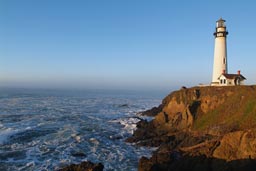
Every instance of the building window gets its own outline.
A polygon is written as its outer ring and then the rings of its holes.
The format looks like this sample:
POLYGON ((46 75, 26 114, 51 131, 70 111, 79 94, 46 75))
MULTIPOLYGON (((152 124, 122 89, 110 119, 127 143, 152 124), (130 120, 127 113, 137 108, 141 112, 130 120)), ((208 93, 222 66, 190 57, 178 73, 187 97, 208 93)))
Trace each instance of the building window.
POLYGON ((237 77, 237 79, 236 77, 234 81, 235 85, 240 85, 241 83, 241 81, 239 77, 237 77))
POLYGON ((223 80, 221 78, 220 83, 221 85, 223 81, 223 80))
POLYGON ((225 79, 223 80, 224 84, 226 84, 226 80, 225 79))

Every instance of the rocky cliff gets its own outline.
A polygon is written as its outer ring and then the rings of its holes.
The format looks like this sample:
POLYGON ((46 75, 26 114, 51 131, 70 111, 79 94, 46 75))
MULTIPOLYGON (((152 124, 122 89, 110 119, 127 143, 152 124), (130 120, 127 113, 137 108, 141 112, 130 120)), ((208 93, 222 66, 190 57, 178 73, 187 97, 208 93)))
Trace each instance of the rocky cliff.
POLYGON ((132 137, 126 140, 129 142, 133 142, 138 145, 149 146, 156 146, 160 148, 154 153, 150 159, 144 157, 140 159, 139 168, 140 171, 154 170, 241 170, 256 170, 256 86, 234 86, 232 87, 204 87, 182 88, 181 90, 173 92, 163 99, 162 103, 159 107, 146 111, 144 114, 156 116, 151 122, 143 121, 138 122, 137 129, 132 137))

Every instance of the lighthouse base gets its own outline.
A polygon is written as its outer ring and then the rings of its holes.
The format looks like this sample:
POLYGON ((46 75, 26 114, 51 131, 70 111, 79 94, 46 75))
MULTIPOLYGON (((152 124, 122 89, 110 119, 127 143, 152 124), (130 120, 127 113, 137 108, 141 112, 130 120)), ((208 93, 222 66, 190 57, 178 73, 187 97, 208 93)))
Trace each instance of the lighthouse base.
POLYGON ((211 84, 209 85, 214 86, 220 86, 220 83, 218 82, 211 82, 211 84))

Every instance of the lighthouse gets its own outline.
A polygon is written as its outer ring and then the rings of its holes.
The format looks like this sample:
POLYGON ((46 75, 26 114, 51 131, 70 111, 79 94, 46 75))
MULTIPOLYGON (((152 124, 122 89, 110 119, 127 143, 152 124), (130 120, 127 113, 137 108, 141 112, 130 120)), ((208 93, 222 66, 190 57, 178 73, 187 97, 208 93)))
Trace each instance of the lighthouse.
POLYGON ((212 81, 211 85, 219 85, 219 77, 222 75, 220 74, 224 74, 228 73, 227 62, 227 43, 226 38, 228 34, 227 29, 226 31, 225 19, 224 21, 221 17, 217 22, 216 20, 216 27, 215 31, 213 35, 215 36, 215 41, 214 56, 213 73, 212 77, 212 81))
POLYGON ((227 56, 227 43, 226 38, 228 34, 228 33, 226 29, 225 21, 221 18, 216 22, 216 29, 213 35, 215 36, 215 40, 214 57, 213 72, 211 85, 214 86, 228 86, 243 85, 246 78, 242 75, 240 70, 238 70, 237 74, 230 74, 228 73, 227 56))

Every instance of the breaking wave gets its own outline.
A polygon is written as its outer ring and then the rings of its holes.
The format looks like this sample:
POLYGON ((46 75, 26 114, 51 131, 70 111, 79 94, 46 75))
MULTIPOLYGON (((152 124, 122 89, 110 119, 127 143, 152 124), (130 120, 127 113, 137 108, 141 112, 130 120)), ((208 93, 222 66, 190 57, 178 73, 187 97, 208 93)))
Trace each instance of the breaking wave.
POLYGON ((72 163, 79 163, 86 160, 103 163, 106 170, 137 170, 138 159, 142 156, 149 156, 151 153, 151 149, 142 147, 137 147, 127 143, 124 140, 133 133, 136 128, 136 123, 143 119, 135 114, 160 103, 160 99, 153 98, 142 98, 136 95, 104 94, 87 92, 70 94, 40 92, 36 91, 16 91, 14 94, 13 91, 4 92, 4 96, 0 96, 0 170, 56 170, 72 163))

